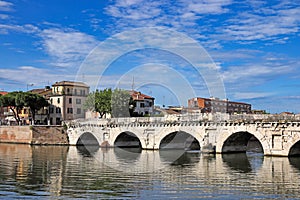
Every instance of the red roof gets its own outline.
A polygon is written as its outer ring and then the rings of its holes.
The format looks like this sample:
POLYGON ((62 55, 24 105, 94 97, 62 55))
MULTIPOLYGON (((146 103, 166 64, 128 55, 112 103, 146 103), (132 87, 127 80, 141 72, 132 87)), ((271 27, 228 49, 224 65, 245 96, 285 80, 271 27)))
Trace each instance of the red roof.
POLYGON ((153 97, 140 93, 142 92, 133 91, 129 91, 131 96, 133 99, 133 100, 142 101, 145 99, 154 99, 153 97))
POLYGON ((2 91, 0 91, 0 95, 4 95, 8 94, 8 92, 2 91))

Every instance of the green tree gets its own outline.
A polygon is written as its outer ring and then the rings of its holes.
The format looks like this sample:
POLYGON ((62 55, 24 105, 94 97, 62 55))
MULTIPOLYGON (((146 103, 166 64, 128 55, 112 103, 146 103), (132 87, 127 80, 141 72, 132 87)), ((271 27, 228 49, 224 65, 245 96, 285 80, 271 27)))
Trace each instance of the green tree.
POLYGON ((15 91, 7 94, 0 97, 0 102, 1 106, 9 107, 13 114, 13 115, 19 125, 21 121, 19 115, 20 111, 25 107, 29 107, 32 117, 32 121, 33 123, 35 119, 35 115, 38 110, 44 107, 49 105, 49 104, 45 98, 37 94, 33 94, 33 93, 18 91, 20 92, 15 91))
POLYGON ((24 92, 26 93, 22 93, 20 97, 19 96, 21 103, 22 101, 25 107, 29 107, 30 109, 32 120, 32 124, 34 124, 36 113, 39 110, 44 107, 49 106, 49 104, 47 100, 43 97, 37 94, 32 93, 28 92, 24 92))
POLYGON ((94 111, 99 113, 101 118, 106 114, 110 114, 111 112, 111 107, 112 91, 109 87, 108 89, 101 90, 97 90, 94 92, 89 94, 84 104, 84 108, 89 110, 94 111))
POLYGON ((115 117, 129 117, 131 116, 130 112, 131 114, 130 110, 134 110, 133 109, 134 104, 132 102, 132 98, 129 92, 125 90, 119 89, 115 89, 112 94, 112 105, 111 103, 112 111, 112 116, 115 117), (133 104, 130 104, 131 103, 133 104))
POLYGON ((22 110, 24 106, 24 102, 21 99, 23 92, 19 91, 14 91, 16 92, 11 92, 7 94, 0 97, 0 102, 1 106, 8 107, 9 107, 12 112, 17 123, 20 124, 20 120, 21 122, 19 115, 20 111, 22 110))
POLYGON ((96 90, 96 91, 89 94, 84 104, 84 109, 97 112, 99 113, 101 118, 106 114, 110 114, 114 117, 128 117, 132 116, 133 112, 134 109, 136 105, 128 91, 120 89, 116 89, 112 91, 112 89, 108 88, 109 89, 100 90, 96 90))

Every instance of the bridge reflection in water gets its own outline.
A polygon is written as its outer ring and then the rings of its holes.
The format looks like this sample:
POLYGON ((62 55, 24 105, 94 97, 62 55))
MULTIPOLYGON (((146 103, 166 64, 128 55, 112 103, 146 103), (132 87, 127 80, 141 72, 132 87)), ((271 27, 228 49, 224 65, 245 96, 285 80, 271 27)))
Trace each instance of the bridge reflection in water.
POLYGON ((236 198, 275 198, 279 199, 290 198, 296 198, 300 196, 299 186, 300 180, 300 157, 264 157, 262 153, 251 152, 235 154, 202 154, 198 151, 171 150, 155 151, 148 151, 137 148, 99 148, 99 146, 36 146, 22 145, 0 144, 0 195, 4 198, 33 198, 38 196, 60 198, 146 198, 153 195, 158 198, 179 197, 191 198, 195 197, 236 198))

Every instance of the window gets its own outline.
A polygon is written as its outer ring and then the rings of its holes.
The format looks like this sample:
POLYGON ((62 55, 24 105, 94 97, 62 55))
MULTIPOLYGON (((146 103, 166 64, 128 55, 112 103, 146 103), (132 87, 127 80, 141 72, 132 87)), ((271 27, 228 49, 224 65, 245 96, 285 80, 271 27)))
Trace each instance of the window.
POLYGON ((144 103, 140 103, 140 107, 143 108, 144 107, 144 103))
POLYGON ((77 114, 81 114, 81 108, 77 108, 77 114))
POLYGON ((74 92, 75 95, 77 95, 77 89, 75 89, 74 92))
POLYGON ((73 112, 73 108, 67 108, 67 113, 72 114, 73 112))
POLYGON ((70 89, 68 87, 67 89, 67 93, 69 94, 70 93, 70 89))
POLYGON ((57 107, 56 109, 56 113, 61 113, 61 108, 57 107))
POLYGON ((57 101, 58 104, 60 104, 60 98, 58 98, 57 101))
POLYGON ((56 125, 60 125, 61 123, 61 122, 60 118, 56 118, 56 125))
POLYGON ((72 104, 72 98, 69 98, 69 104, 72 104))
POLYGON ((81 104, 81 99, 76 99, 76 104, 81 104))
POLYGON ((83 96, 85 96, 85 90, 83 90, 83 96))
POLYGON ((80 91, 80 96, 84 95, 83 94, 83 91, 81 89, 80 91))
POLYGON ((49 113, 53 113, 54 112, 54 108, 51 106, 49 109, 49 113))

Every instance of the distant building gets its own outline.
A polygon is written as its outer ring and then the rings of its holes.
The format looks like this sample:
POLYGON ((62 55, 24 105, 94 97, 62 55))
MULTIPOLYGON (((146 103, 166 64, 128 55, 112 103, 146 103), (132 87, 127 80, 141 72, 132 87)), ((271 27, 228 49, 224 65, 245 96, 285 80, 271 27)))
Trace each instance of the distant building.
POLYGON ((257 110, 251 110, 251 114, 267 114, 266 110, 259 110, 255 109, 257 110))
POLYGON ((50 124, 59 125, 62 121, 67 120, 71 120, 85 117, 85 112, 82 107, 89 93, 89 86, 84 83, 80 82, 66 81, 57 82, 52 85, 52 93, 50 97, 50 105, 49 109, 50 119, 50 124))
POLYGON ((154 110, 154 99, 156 99, 152 97, 141 93, 142 92, 133 91, 129 91, 130 94, 132 98, 136 105, 135 106, 134 113, 132 114, 142 116, 150 114, 152 114, 154 110))
POLYGON ((226 100, 222 100, 217 98, 205 98, 197 97, 188 100, 188 107, 191 108, 196 108, 200 109, 202 113, 214 113, 218 112, 225 113, 231 113, 229 114, 236 113, 251 113, 251 104, 239 102, 234 102, 226 100))

